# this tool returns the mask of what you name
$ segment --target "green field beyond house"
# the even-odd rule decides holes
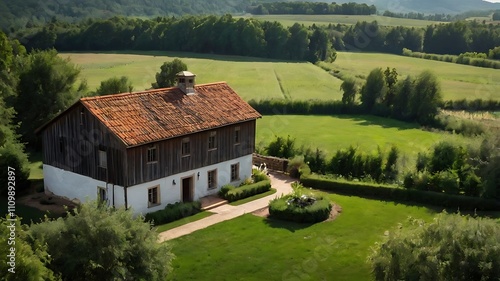
[[[305,280],[371,280],[367,257],[374,243],[383,239],[385,230],[392,231],[400,222],[404,222],[409,216],[430,221],[435,211],[424,207],[418,207],[347,196],[330,195],[331,200],[342,206],[342,213],[333,221],[317,223],[312,225],[270,220],[249,214],[224,222],[220,223],[168,242],[172,247],[172,252],[177,256],[173,263],[173,271],[167,280]]]
[[[377,15],[246,15],[242,18],[253,18],[264,21],[275,21],[279,22],[285,26],[292,26],[295,22],[307,26],[317,25],[340,24],[353,25],[359,22],[365,21],[368,22],[377,21],[380,26],[395,26],[418,27],[425,27],[432,24],[438,24],[439,22],[434,21],[410,19],[388,17]]]
[[[371,70],[378,67],[384,69],[387,67],[396,68],[402,79],[407,75],[415,76],[424,70],[431,70],[438,78],[441,84],[442,93],[445,100],[469,99],[471,100],[479,98],[485,100],[491,99],[500,100],[500,70],[496,69],[486,68],[436,61],[387,54],[375,53],[361,53],[339,52],[337,59],[334,63],[320,63],[338,72],[339,70],[342,75],[356,77],[364,80]]]
[[[358,147],[361,151],[369,153],[380,147],[383,152],[388,152],[392,145],[396,145],[402,153],[410,159],[414,158],[418,152],[424,152],[431,148],[433,144],[445,139],[463,143],[473,141],[460,136],[443,133],[435,133],[421,130],[418,125],[374,116],[353,116],[349,115],[331,116],[276,115],[275,115],[273,116],[265,116],[257,121],[257,133],[256,140],[257,146],[261,148],[266,145],[277,136],[285,137],[289,135],[296,140],[296,144],[314,149],[318,147],[331,157],[336,150],[351,146]]]
[[[155,81],[155,74],[160,71],[160,67],[164,62],[179,58],[188,65],[189,70],[197,75],[197,84],[225,81],[245,100],[270,98],[287,99],[341,99],[340,85],[342,81],[332,76],[320,68],[310,63],[304,62],[287,62],[257,58],[230,56],[207,55],[188,53],[146,52],[141,54],[67,53],[60,53],[61,57],[68,57],[82,69],[81,77],[87,80],[90,90],[94,90],[99,86],[101,81],[114,77],[127,76],[132,82],[135,92],[151,87],[151,83]]]

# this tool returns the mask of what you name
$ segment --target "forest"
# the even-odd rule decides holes
[[[76,23],[71,23],[55,20],[44,25],[19,30],[10,36],[22,42],[28,50],[53,48],[63,51],[148,50],[181,51],[298,60],[307,60],[313,62],[320,60],[335,60],[335,50],[380,52],[402,54],[404,48],[416,52],[457,55],[468,52],[487,53],[500,44],[500,26],[464,21],[432,25],[424,29],[403,26],[391,27],[379,25],[377,21],[369,22],[359,22],[354,25],[307,26],[296,24],[288,28],[278,22],[260,21],[253,19],[235,18],[230,15],[213,16],[158,17],[154,19],[144,19],[121,17],[114,17],[106,20],[90,19]]]
[[[318,15],[329,14],[356,15],[365,15],[376,14],[377,10],[374,5],[360,4],[352,2],[340,4],[334,2],[330,4],[322,2],[279,2],[275,3],[263,3],[256,6],[251,6],[246,9],[246,12],[259,15],[272,14],[314,14]]]

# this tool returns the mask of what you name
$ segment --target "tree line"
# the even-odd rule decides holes
[[[369,15],[378,13],[374,5],[369,6],[364,3],[360,4],[353,2],[338,4],[334,2],[330,4],[323,2],[277,2],[275,3],[264,3],[254,6],[250,6],[245,10],[249,13],[258,15],[277,14],[307,14],[324,15],[329,14],[352,15]]]
[[[331,24],[322,26],[313,25],[308,27],[297,23],[287,28],[278,22],[262,21],[252,19],[234,18],[230,15],[214,16],[158,17],[154,19],[144,19],[117,17],[104,20],[89,19],[85,21],[73,24],[65,22],[55,21],[42,26],[19,30],[10,36],[21,41],[29,50],[55,48],[60,51],[148,50],[180,51],[261,57],[278,59],[315,61],[320,60],[334,60],[335,50],[379,52],[401,54],[405,48],[414,52],[425,52],[439,54],[459,54],[467,52],[478,52],[487,53],[500,45],[500,26],[479,24],[474,22],[457,22],[429,26],[425,29],[399,26],[393,27],[380,25],[377,21],[369,22],[359,22],[354,25]]]

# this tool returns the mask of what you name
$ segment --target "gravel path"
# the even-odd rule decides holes
[[[291,183],[295,181],[288,176],[280,173],[275,173],[273,172],[269,174],[273,188],[277,189],[277,193],[237,206],[223,205],[210,210],[215,214],[200,220],[183,225],[176,228],[159,233],[159,241],[161,242],[173,239],[185,235],[189,234],[197,230],[202,229],[220,222],[232,219],[247,213],[251,213],[257,210],[267,207],[270,200],[282,194],[286,194],[292,191]]]

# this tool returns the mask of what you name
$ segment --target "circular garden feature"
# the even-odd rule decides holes
[[[293,192],[284,196],[271,200],[269,207],[269,211],[270,217],[278,219],[304,223],[313,223],[323,221],[329,218],[332,209],[332,205],[328,199],[320,194],[310,192],[305,189],[301,184],[296,182],[292,184]]]

